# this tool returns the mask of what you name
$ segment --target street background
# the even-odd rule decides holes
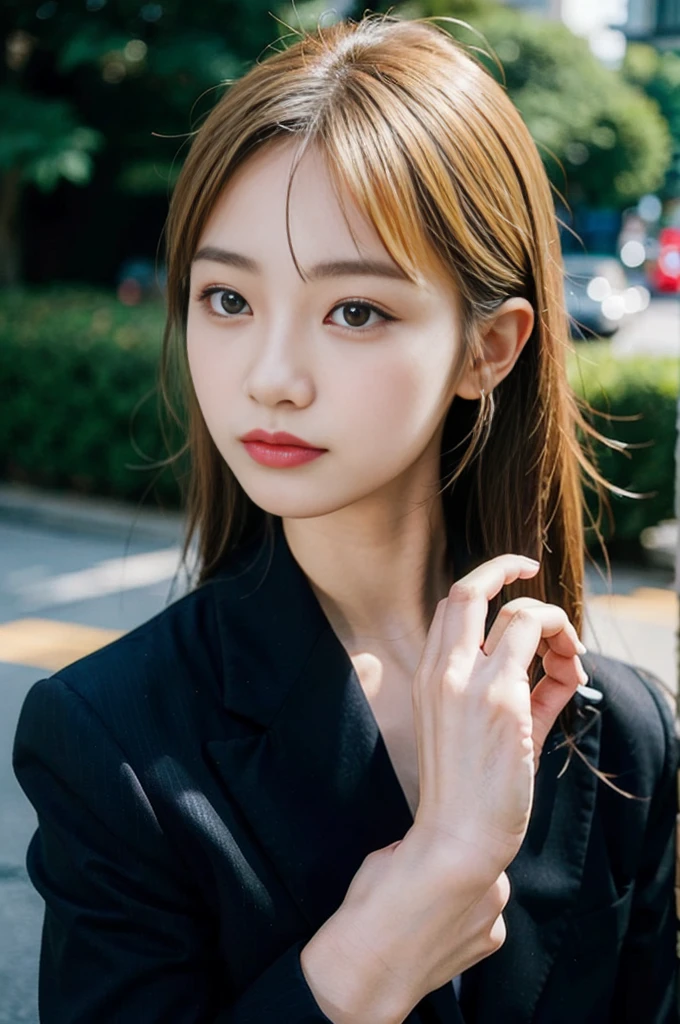
[[[0,718],[0,1024],[35,1024],[42,903],[28,881],[24,860],[36,818],[11,772],[11,749],[19,711],[30,685],[154,616],[185,591],[179,566],[182,526],[180,490],[172,473],[156,466],[168,454],[154,398],[165,311],[163,221],[190,136],[230,80],[302,29],[369,11],[462,19],[473,27],[447,26],[503,83],[539,147],[554,193],[565,261],[565,301],[573,332],[568,371],[575,393],[597,412],[596,429],[630,449],[598,448],[599,469],[613,487],[644,495],[643,500],[613,496],[614,530],[602,524],[611,561],[611,576],[591,535],[587,562],[584,641],[590,649],[647,669],[675,703],[678,674],[678,532],[677,439],[680,339],[680,5],[661,0],[420,0],[404,3],[226,0],[62,4],[49,0],[0,5],[4,60],[0,62],[0,548],[0,684],[4,713]]]

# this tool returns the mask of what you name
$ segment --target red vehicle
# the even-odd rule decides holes
[[[650,269],[650,284],[655,292],[680,293],[680,227],[667,227],[660,230],[658,240],[658,257]]]

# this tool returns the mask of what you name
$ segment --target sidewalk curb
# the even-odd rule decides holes
[[[182,513],[156,510],[119,501],[88,497],[67,492],[48,492],[22,484],[0,484],[0,521],[17,522],[76,532],[122,536],[131,539],[153,539],[181,544],[183,539],[184,519]]]

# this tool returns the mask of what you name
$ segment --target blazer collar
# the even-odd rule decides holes
[[[367,853],[402,839],[414,820],[373,713],[346,650],[333,631],[303,571],[293,557],[278,519],[273,546],[251,542],[213,582],[224,672],[223,702],[236,727],[233,738],[207,741],[206,750],[225,788],[238,804],[306,920],[312,935],[336,910]],[[567,772],[558,779],[566,754],[554,748],[563,736],[555,729],[541,756],[530,826],[521,850],[508,869],[512,894],[504,913],[508,935],[502,948],[464,973],[461,1005],[478,1024],[496,1024],[500,1005],[506,1019],[528,1024],[566,927],[566,912],[579,888],[595,800],[597,778],[579,758],[573,758]],[[463,1024],[450,982],[423,1000],[421,1021],[436,1024]],[[596,716],[578,745],[583,755],[596,766],[599,752],[600,717]],[[458,540],[453,562],[463,569],[473,556]]]

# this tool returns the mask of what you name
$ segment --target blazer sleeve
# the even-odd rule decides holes
[[[664,755],[661,773],[652,796],[641,858],[636,878],[630,919],[620,956],[611,1019],[619,1024],[631,1024],[643,1021],[647,1024],[676,1024],[680,1019],[678,1008],[678,962],[676,950],[677,922],[674,889],[676,862],[676,825],[678,810],[678,791],[679,745],[672,713],[665,698],[651,687],[661,719]]]
[[[18,781],[37,812],[38,828],[29,845],[26,862],[30,879],[46,903],[38,974],[41,1024],[210,1024],[315,1024],[329,1021],[315,1000],[300,967],[300,952],[306,940],[290,945],[238,998],[219,987],[224,967],[217,961],[215,927],[187,883],[180,858],[174,853],[131,765],[86,700],[57,676],[37,682],[25,698],[15,736],[13,763]]]

